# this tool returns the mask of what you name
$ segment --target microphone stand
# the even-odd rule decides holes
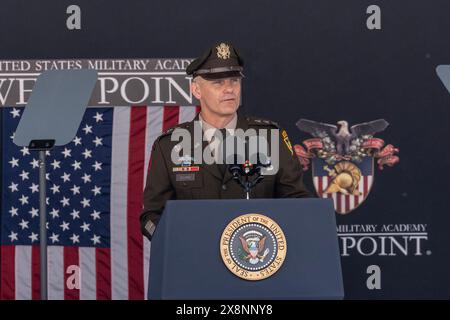
[[[261,168],[269,165],[258,164],[254,166],[247,160],[243,166],[237,165],[233,165],[228,168],[232,174],[233,178],[244,190],[246,195],[246,199],[249,200],[250,198],[250,191],[260,182],[265,178],[261,173]],[[257,177],[251,180],[250,177],[255,176]]]

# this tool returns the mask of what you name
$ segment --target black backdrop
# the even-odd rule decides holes
[[[435,69],[438,64],[450,64],[450,43],[447,38],[450,27],[450,0],[403,0],[375,1],[360,0],[240,1],[236,0],[218,1],[113,1],[109,0],[73,1],[43,1],[1,0],[0,39],[0,59],[83,58],[144,58],[195,57],[214,42],[224,40],[231,41],[239,49],[246,63],[243,97],[243,112],[273,119],[286,128],[293,142],[298,143],[308,137],[294,126],[299,117],[331,123],[344,119],[352,124],[380,118],[386,119],[391,125],[379,136],[400,149],[400,164],[375,173],[375,182],[370,195],[362,206],[348,216],[338,216],[338,222],[344,224],[388,224],[427,223],[428,240],[425,244],[429,254],[388,257],[355,255],[343,258],[346,297],[351,298],[450,298],[450,231],[449,203],[450,125],[450,96],[436,75]],[[80,5],[82,13],[82,31],[69,31],[66,27],[66,8],[72,4]],[[366,286],[366,267],[372,264],[381,266],[382,290],[368,290]],[[370,31],[366,27],[366,8],[373,4],[380,6],[382,29]],[[312,190],[310,171],[304,177]]]

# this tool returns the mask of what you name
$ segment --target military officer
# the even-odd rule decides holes
[[[234,129],[279,129],[278,124],[272,121],[253,117],[247,117],[237,113],[240,104],[241,90],[241,81],[243,77],[243,61],[233,46],[227,43],[220,43],[215,45],[189,65],[186,70],[187,74],[193,77],[191,88],[193,95],[200,101],[201,111],[193,121],[181,124],[168,130],[157,138],[153,146],[149,173],[147,178],[143,201],[144,207],[140,219],[142,233],[150,239],[161,216],[167,200],[176,199],[240,199],[245,198],[245,193],[225,165],[215,163],[209,164],[203,162],[199,164],[193,163],[192,156],[180,159],[181,163],[174,163],[171,155],[178,142],[170,140],[175,128],[185,129],[194,137],[194,121],[200,123],[205,139],[200,143],[194,141],[191,145],[195,154],[195,148],[204,148],[214,143],[214,131],[220,129],[232,134]],[[285,131],[280,129],[279,160],[279,169],[275,175],[266,175],[263,180],[250,191],[250,198],[298,198],[311,196],[302,181],[302,170]]]

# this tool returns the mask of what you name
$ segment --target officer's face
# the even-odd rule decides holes
[[[219,116],[226,116],[234,114],[237,110],[240,104],[241,84],[241,77],[235,77],[211,80],[207,80],[198,76],[192,83],[192,91],[194,95],[201,103],[202,110]]]

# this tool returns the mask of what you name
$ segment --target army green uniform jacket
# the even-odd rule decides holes
[[[198,171],[188,172],[190,179],[180,179],[181,175],[186,176],[186,172],[180,172],[175,169],[181,165],[171,162],[171,154],[173,147],[180,141],[171,141],[172,128],[167,131],[157,138],[153,146],[149,172],[146,183],[143,199],[144,208],[140,218],[142,233],[150,239],[164,209],[167,200],[205,199],[244,199],[246,195],[242,187],[232,178],[232,174],[228,170],[222,175],[217,164],[191,164],[198,167]],[[262,181],[253,188],[250,194],[250,198],[298,198],[311,196],[302,181],[302,169],[289,141],[285,132],[283,137],[280,129],[279,158],[279,171],[274,175],[266,175]],[[277,124],[271,121],[238,115],[236,129],[240,128],[245,131],[250,128],[259,129],[279,129]],[[198,116],[193,121],[181,124],[175,127],[187,129],[194,136],[194,121],[198,120]],[[204,141],[203,148],[208,144]]]

